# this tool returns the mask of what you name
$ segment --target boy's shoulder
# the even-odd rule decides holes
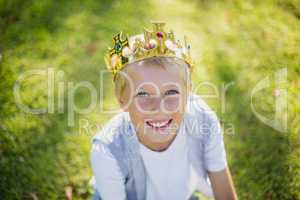
[[[216,120],[217,118],[216,114],[204,100],[198,95],[194,93],[191,93],[188,99],[185,116],[191,119],[195,119],[210,120]]]
[[[102,143],[109,144],[115,141],[120,138],[124,135],[128,135],[132,134],[129,118],[129,116],[128,112],[121,112],[112,117],[94,136],[92,139],[92,143],[93,142],[96,140],[98,140],[102,142]]]
[[[202,98],[198,95],[194,93],[191,93],[189,97],[188,101],[184,118],[184,123],[188,131],[189,132],[195,134],[206,135],[216,131],[219,131],[220,127],[219,121],[216,114]]]

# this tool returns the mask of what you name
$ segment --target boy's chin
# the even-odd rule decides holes
[[[146,134],[148,139],[152,141],[150,142],[157,143],[164,143],[169,141],[174,138],[174,137],[176,133],[177,132],[171,131],[156,131],[152,130],[150,131],[146,131],[146,133],[144,134]]]

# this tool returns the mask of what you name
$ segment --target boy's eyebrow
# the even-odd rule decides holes
[[[173,89],[180,90],[180,86],[179,88],[178,85],[173,84],[169,84],[163,87],[163,88],[167,90]]]
[[[140,88],[139,88],[135,90],[135,94],[137,94],[141,92],[151,93],[142,87]]]
[[[162,89],[167,90],[173,89],[180,90],[180,86],[179,88],[178,85],[173,84],[170,84],[163,86]],[[140,87],[136,89],[137,93],[139,91],[147,91],[147,89],[143,87]]]

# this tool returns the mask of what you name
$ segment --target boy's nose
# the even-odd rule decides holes
[[[148,112],[148,111],[152,113],[155,112],[155,113],[159,111],[160,109],[161,102],[161,98],[159,97],[148,97],[140,99],[137,102],[137,106],[138,106],[141,112]]]
[[[155,97],[154,99],[153,97],[153,102],[151,102],[150,107],[151,111],[159,111],[160,110],[161,100],[163,100],[159,97]]]
[[[163,113],[167,111],[168,112],[173,112],[177,111],[178,107],[178,98],[167,98],[165,99],[161,97],[155,96],[157,97],[148,97],[137,99],[137,105],[140,112],[151,112],[151,114],[160,112]]]

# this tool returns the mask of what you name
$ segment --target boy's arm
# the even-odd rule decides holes
[[[101,197],[101,200],[126,200],[126,195],[124,182],[124,178],[122,174],[119,166],[116,160],[113,156],[105,146],[105,145],[98,141],[94,141],[92,146],[91,159],[91,163],[93,174],[95,178],[96,182],[96,188]]]
[[[204,142],[204,161],[213,190],[214,196],[216,200],[238,200],[237,195],[235,191],[234,186],[229,169],[227,162],[225,148],[223,138],[223,132],[221,126],[217,117],[214,113],[210,113],[207,121],[210,125],[210,131],[208,135],[206,135]]]
[[[235,190],[234,187],[229,169],[226,166],[226,168],[220,171],[212,172],[208,172],[208,177],[209,175],[210,180],[213,190],[214,196],[216,200],[238,200],[237,195]]]

